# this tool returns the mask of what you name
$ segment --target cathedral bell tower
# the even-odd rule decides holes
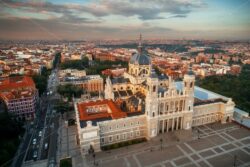
[[[148,125],[148,138],[151,138],[156,136],[158,131],[158,113],[159,115],[158,106],[159,105],[158,98],[158,78],[155,78],[151,76],[152,77],[147,78],[147,87],[148,91],[147,93],[145,103],[146,101],[145,107]]]
[[[184,129],[190,129],[192,125],[192,118],[194,102],[194,92],[195,76],[191,68],[189,68],[188,73],[184,75],[183,86],[183,92],[186,97],[185,109],[186,112],[184,118]]]
[[[192,95],[193,97],[194,93],[194,88],[195,80],[195,76],[191,68],[190,68],[187,73],[187,74],[184,75],[184,93],[187,95]]]

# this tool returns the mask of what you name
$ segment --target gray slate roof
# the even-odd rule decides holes
[[[150,57],[146,54],[140,53],[136,53],[131,57],[130,62],[132,64],[146,65],[150,65],[151,64],[151,60]]]

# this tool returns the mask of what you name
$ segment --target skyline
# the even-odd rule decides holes
[[[16,1],[0,0],[0,39],[9,40],[32,40],[36,39],[49,40],[81,40],[104,39],[135,39],[139,33],[143,33],[144,39],[190,39],[235,40],[250,40],[250,0],[241,0],[237,1],[231,0],[223,0],[219,1],[213,0],[207,0],[203,1],[199,0],[154,0],[153,2],[149,0],[138,0],[134,2],[131,0],[126,1],[118,0],[99,0],[94,1],[86,0],[76,0],[70,1],[50,0],[48,1],[42,0],[38,2],[34,0],[22,0]]]

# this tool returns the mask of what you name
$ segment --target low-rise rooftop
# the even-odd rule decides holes
[[[104,99],[106,100],[102,100],[86,102],[78,103],[77,107],[78,107],[79,116],[80,121],[85,121],[98,119],[103,118],[108,118],[117,119],[127,117],[127,114],[120,109],[112,100],[108,100]]]
[[[0,92],[3,91],[5,91],[13,89],[17,89],[21,88],[20,89],[29,87],[31,88],[35,88],[35,84],[33,80],[32,79],[32,78],[25,76],[18,76],[14,77],[11,77],[7,78],[2,81],[0,81]]]

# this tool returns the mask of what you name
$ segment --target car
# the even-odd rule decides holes
[[[48,148],[48,143],[45,143],[44,148],[46,151]]]
[[[42,131],[39,131],[39,137],[43,136],[42,135]]]
[[[38,153],[36,152],[38,151],[34,151],[33,154],[33,158],[37,158]]]
[[[35,137],[33,140],[33,145],[35,145],[37,141]]]
[[[49,163],[49,167],[54,167],[55,165],[55,161],[54,160],[50,160]]]

